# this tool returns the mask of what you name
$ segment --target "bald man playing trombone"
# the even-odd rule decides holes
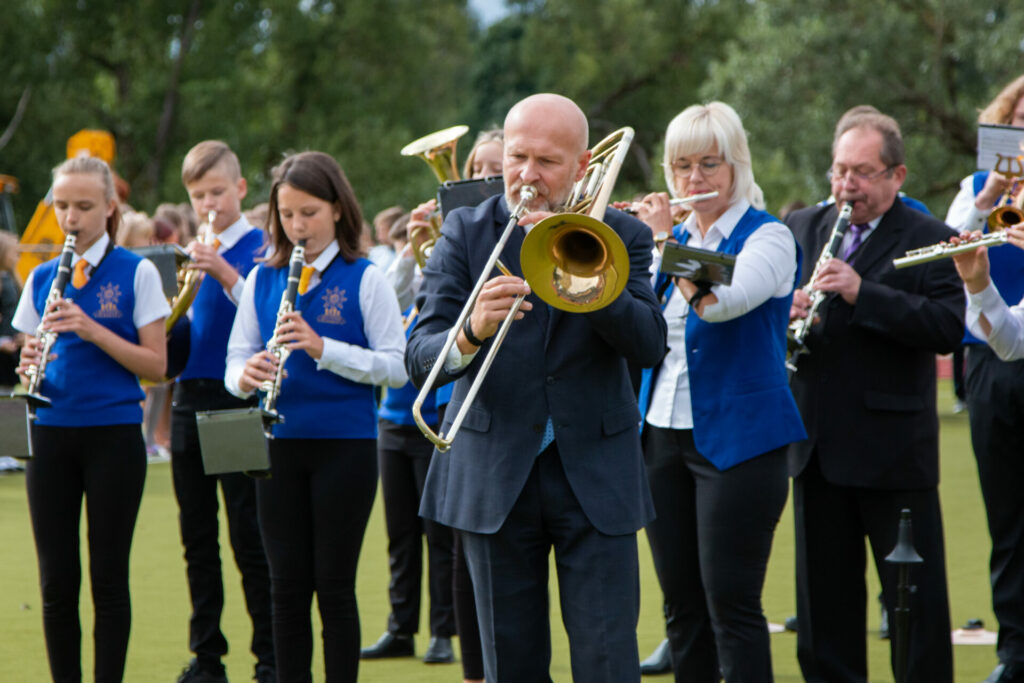
[[[456,381],[443,429],[448,429],[496,333],[519,293],[527,296],[449,452],[434,455],[421,504],[421,515],[461,531],[476,594],[487,683],[549,681],[550,647],[548,554],[554,548],[562,613],[570,644],[574,681],[621,683],[640,680],[636,638],[639,592],[636,531],[654,517],[638,437],[639,414],[627,370],[627,360],[645,366],[658,362],[666,351],[666,327],[648,279],[652,243],[650,230],[629,216],[610,209],[604,218],[628,249],[630,273],[624,292],[605,308],[588,313],[565,313],[542,302],[523,280],[519,252],[526,230],[562,206],[589,161],[587,117],[570,99],[540,93],[513,105],[505,120],[504,177],[506,191],[475,208],[455,210],[447,218],[439,242],[426,265],[417,304],[422,315],[409,340],[406,363],[414,382],[421,386],[435,361],[445,364],[439,382]],[[482,273],[527,184],[536,191],[499,257],[513,275]],[[439,359],[445,341],[480,276],[488,278],[449,354]]]

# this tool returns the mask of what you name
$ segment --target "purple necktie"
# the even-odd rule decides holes
[[[842,260],[849,262],[850,259],[855,253],[863,241],[864,236],[870,227],[870,224],[854,224],[849,228],[852,233],[852,238],[843,250],[841,256]]]

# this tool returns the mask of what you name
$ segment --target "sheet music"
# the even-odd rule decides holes
[[[979,124],[977,152],[977,166],[979,170],[994,170],[1000,154],[1004,157],[1013,157],[1024,156],[1024,128],[1010,126],[989,124]]]

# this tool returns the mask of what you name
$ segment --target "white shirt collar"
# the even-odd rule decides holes
[[[214,234],[211,239],[217,239],[221,243],[218,252],[223,252],[232,247],[253,228],[244,214],[241,214],[237,220],[218,234]]]
[[[722,239],[727,239],[750,207],[750,203],[745,198],[740,198],[731,204],[728,208],[712,225],[708,230],[707,235],[702,237],[697,222],[697,217],[695,213],[691,213],[684,223],[684,229],[690,233],[692,237],[706,241],[713,231],[717,231]]]
[[[306,265],[311,265],[316,269],[317,273],[322,273],[340,251],[340,248],[336,240],[332,240],[317,257],[312,263]]]
[[[72,267],[83,257],[88,264],[94,268],[98,266],[100,262],[103,258],[110,242],[109,234],[104,230],[100,237],[88,248],[82,256],[75,254],[72,260]]]

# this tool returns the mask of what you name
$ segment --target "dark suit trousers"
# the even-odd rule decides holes
[[[422,562],[422,538],[426,537],[429,563],[430,631],[433,636],[450,637],[456,633],[452,602],[452,585],[453,543],[451,529],[430,520],[421,519],[418,514],[419,503],[434,447],[415,426],[400,425],[381,418],[379,422],[377,449],[388,539],[389,562],[391,577],[389,588],[391,611],[388,620],[388,631],[395,634],[412,635],[418,631],[420,615]]]
[[[462,538],[475,590],[487,683],[548,683],[551,651],[548,585],[549,551],[554,548],[563,621],[569,638],[573,680],[579,683],[638,683],[640,679],[636,631],[639,609],[639,581],[636,533],[610,537],[597,531],[585,516],[564,473],[555,443],[539,455],[520,495],[501,528],[495,534],[463,533]]]
[[[1020,494],[1024,486],[1024,361],[1002,362],[986,345],[970,345],[968,350],[967,393],[972,440],[992,543],[990,562],[993,610],[1000,624],[997,649],[1000,661],[1024,666],[1024,497]]]
[[[796,566],[798,626],[798,658],[807,683],[862,683],[867,680],[866,631],[865,534],[869,541],[882,587],[885,606],[891,616],[897,603],[898,566],[884,561],[896,544],[900,509],[911,509],[914,545],[924,563],[910,566],[910,584],[916,587],[910,598],[910,638],[906,682],[911,683],[951,683],[953,679],[949,613],[941,513],[937,489],[909,490],[886,490],[845,487],[827,482],[821,474],[817,453],[813,453],[804,471],[794,481],[794,516],[796,528]]]
[[[646,425],[645,430],[645,460],[657,518],[646,527],[656,569],[665,598],[666,624],[676,681],[688,683],[715,683],[724,675],[729,683],[752,683],[772,680],[769,634],[760,600],[774,533],[789,491],[784,447],[720,472],[695,449],[692,430],[663,429]]]
[[[175,386],[172,419],[172,477],[179,510],[179,520],[193,611],[190,620],[189,648],[201,662],[218,662],[228,650],[228,644],[220,628],[220,620],[224,602],[219,540],[218,502],[218,482],[223,493],[231,546],[241,575],[246,604],[253,626],[251,650],[261,664],[274,665],[269,570],[258,523],[254,480],[240,473],[205,475],[195,416],[195,411],[239,407],[247,404],[227,393],[221,382],[214,380],[185,380]]]

